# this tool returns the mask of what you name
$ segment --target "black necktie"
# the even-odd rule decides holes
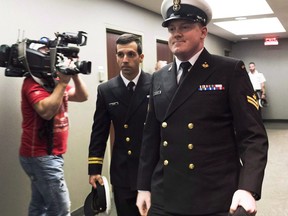
[[[136,84],[132,81],[130,81],[127,86],[127,88],[130,94],[132,95],[134,91],[134,89],[133,89],[135,85]]]
[[[191,63],[189,62],[182,62],[180,65],[180,66],[182,69],[182,74],[179,80],[179,86],[181,83],[184,79],[187,74],[190,67],[191,67]]]

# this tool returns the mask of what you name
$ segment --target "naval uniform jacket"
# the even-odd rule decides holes
[[[243,62],[235,59],[211,55],[205,48],[179,87],[176,83],[176,62],[172,63],[153,74],[147,120],[144,129],[142,147],[139,166],[138,185],[139,190],[151,190],[152,204],[162,205],[167,212],[181,214],[198,215],[219,212],[228,212],[232,199],[233,193],[238,189],[244,189],[255,194],[255,198],[259,199],[261,195],[261,189],[267,158],[268,141],[265,129],[258,111],[259,106]]]
[[[110,170],[111,184],[118,187],[125,188],[129,190],[136,190],[137,180],[137,175],[141,143],[144,124],[147,112],[149,97],[149,92],[151,81],[151,74],[145,73],[142,70],[131,100],[129,98],[129,93],[120,75],[98,86],[97,100],[96,105],[89,149],[89,175],[101,174],[104,155],[107,141],[110,129],[111,122],[113,123],[115,134],[115,141],[114,139]]]

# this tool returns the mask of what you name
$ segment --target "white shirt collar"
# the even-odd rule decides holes
[[[188,60],[191,64],[193,66],[200,55],[204,48],[203,48]],[[176,56],[175,59],[177,67],[177,71],[179,71],[180,65],[182,62],[183,61],[180,61]]]
[[[130,81],[133,81],[135,83],[135,87],[136,86],[139,79],[141,73],[141,69],[139,67],[139,72],[136,77],[132,80],[129,80],[124,77],[122,73],[122,71],[120,71],[120,75],[126,86],[127,86]]]

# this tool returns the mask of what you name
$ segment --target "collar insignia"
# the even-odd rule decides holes
[[[181,0],[173,0],[173,11],[179,11],[181,7],[181,6],[180,3],[181,5]]]
[[[209,66],[210,65],[206,62],[205,61],[202,65],[203,68],[208,68]]]

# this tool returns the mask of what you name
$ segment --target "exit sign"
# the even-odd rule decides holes
[[[278,45],[279,43],[277,38],[275,37],[268,37],[270,38],[265,38],[264,43],[265,46]]]

